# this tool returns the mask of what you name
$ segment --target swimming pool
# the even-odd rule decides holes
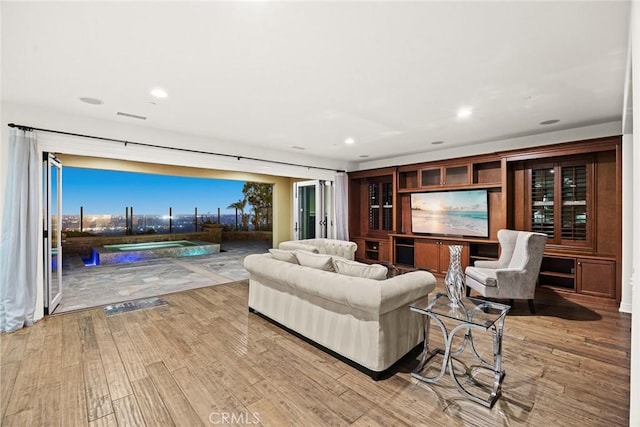
[[[159,258],[194,256],[212,254],[220,252],[220,245],[215,243],[200,241],[178,240],[176,241],[164,241],[122,244],[106,245],[92,248],[92,255],[90,259],[85,262],[85,265],[98,265],[124,263],[140,261]]]

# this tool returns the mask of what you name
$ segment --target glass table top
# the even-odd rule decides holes
[[[459,321],[477,325],[485,328],[489,328],[509,311],[511,307],[507,305],[479,299],[466,297],[459,301],[457,307],[454,307],[445,293],[438,293],[418,300],[410,305],[410,310],[423,314],[431,313],[448,318]]]

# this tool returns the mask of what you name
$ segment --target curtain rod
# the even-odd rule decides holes
[[[251,157],[212,152],[190,149],[176,147],[172,147],[132,141],[82,134],[34,127],[9,123],[8,126],[12,128],[17,128],[26,131],[38,131],[94,139],[111,142],[123,143],[125,147],[129,144],[145,147],[158,148],[162,149],[217,156],[223,157],[249,160],[275,164],[313,169],[324,170],[338,172],[347,172],[343,170],[329,168],[292,163],[274,160],[269,160]]]

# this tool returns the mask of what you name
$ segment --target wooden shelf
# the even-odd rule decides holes
[[[472,183],[477,184],[501,186],[502,176],[502,168],[501,161],[497,160],[495,161],[485,162],[472,164]]]
[[[418,189],[418,177],[417,170],[410,170],[412,171],[399,172],[398,181],[398,190],[413,190]]]
[[[494,257],[487,257],[474,255],[470,255],[470,259],[475,260],[482,260],[493,261],[498,259]]]
[[[540,271],[540,275],[550,276],[557,277],[561,277],[573,279],[575,278],[575,274],[567,273],[562,273],[550,271]]]

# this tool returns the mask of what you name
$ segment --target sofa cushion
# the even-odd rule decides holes
[[[343,275],[366,278],[377,280],[384,280],[387,278],[388,268],[379,264],[368,264],[336,258],[334,258],[333,265],[336,272]]]
[[[299,264],[303,266],[309,267],[321,270],[333,272],[334,271],[333,264],[333,258],[329,255],[318,254],[302,250],[295,250],[294,252]]]
[[[294,251],[287,250],[273,249],[268,249],[271,254],[272,258],[283,261],[295,264],[298,264],[298,260],[294,252]]]
[[[310,244],[301,243],[297,241],[286,241],[288,242],[283,242],[279,244],[279,249],[284,250],[301,250],[313,253],[319,253],[319,248]]]

